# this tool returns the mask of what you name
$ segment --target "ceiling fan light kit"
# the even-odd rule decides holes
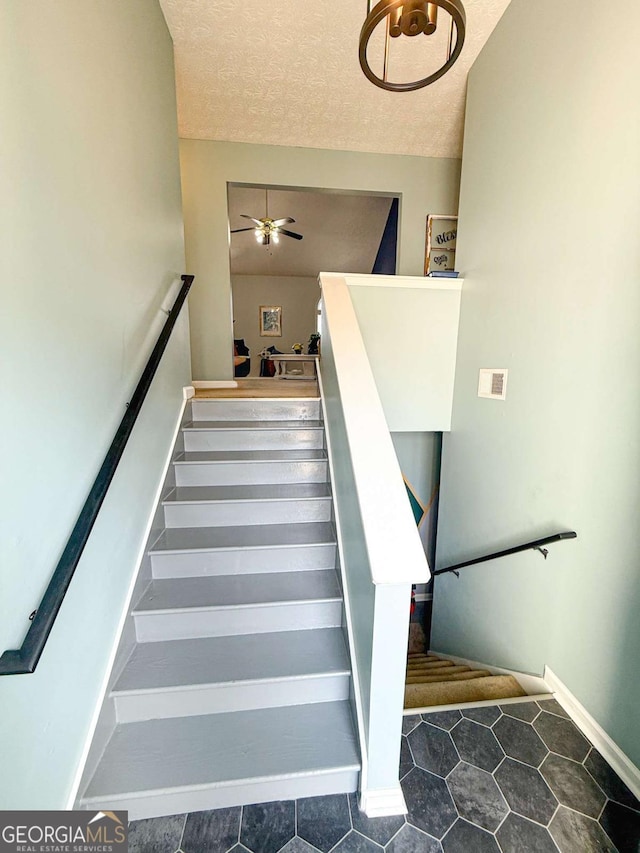
[[[464,43],[466,28],[466,16],[462,0],[434,0],[430,3],[419,0],[380,0],[372,9],[368,0],[367,15],[360,34],[359,47],[359,59],[362,70],[367,78],[375,85],[388,91],[397,92],[415,91],[436,81],[450,69],[459,57]],[[402,37],[431,36],[435,34],[440,26],[449,26],[447,57],[442,65],[434,72],[423,78],[410,82],[393,82],[388,79],[389,59],[391,39],[397,39]],[[384,22],[385,28],[383,66],[382,77],[375,74],[370,65],[367,52],[370,39],[377,27]],[[439,10],[448,14],[439,16]]]
[[[294,219],[290,217],[286,217],[275,220],[269,217],[268,212],[268,191],[265,189],[265,217],[258,219],[252,217],[246,214],[239,214],[243,218],[247,218],[255,224],[251,227],[231,230],[231,234],[249,231],[253,231],[258,244],[269,246],[272,242],[276,244],[280,243],[280,234],[299,240],[303,239],[302,235],[287,230],[282,227],[284,225],[294,223]]]

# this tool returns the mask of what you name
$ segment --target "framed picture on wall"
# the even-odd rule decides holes
[[[267,306],[261,305],[259,309],[260,336],[273,336],[278,337],[282,336],[282,327],[281,322],[282,310],[281,306]]]
[[[455,269],[455,261],[458,217],[445,215],[428,215],[427,219],[425,263],[425,277],[434,273],[449,273]]]

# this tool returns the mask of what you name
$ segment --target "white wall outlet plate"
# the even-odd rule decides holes
[[[478,393],[478,397],[500,400],[505,400],[507,387],[508,370],[504,368],[482,368],[479,370]]]

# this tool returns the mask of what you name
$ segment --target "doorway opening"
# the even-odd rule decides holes
[[[263,377],[268,352],[291,353],[301,347],[305,354],[313,344],[312,335],[321,334],[318,280],[319,272],[396,274],[400,195],[239,184],[228,184],[231,288],[236,377]]]

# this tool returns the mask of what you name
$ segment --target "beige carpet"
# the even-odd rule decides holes
[[[527,695],[513,676],[493,675],[485,670],[476,670],[430,654],[410,652],[408,658],[404,708],[408,709],[486,700],[491,700],[522,697]]]

